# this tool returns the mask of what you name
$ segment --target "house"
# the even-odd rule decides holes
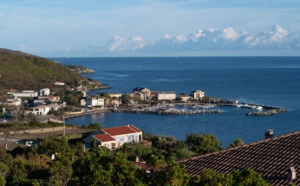
[[[153,99],[157,99],[158,95],[158,91],[152,91],[150,95],[150,98]]]
[[[122,94],[120,93],[109,93],[109,96],[112,98],[108,101],[111,102],[108,104],[113,105],[118,105],[122,104]]]
[[[10,96],[16,97],[19,98],[31,98],[38,97],[38,92],[37,92],[33,90],[25,90],[21,92],[8,92],[7,95]]]
[[[158,100],[175,100],[176,98],[176,93],[172,91],[168,92],[158,92],[157,97]]]
[[[45,89],[40,89],[39,94],[41,96],[49,96],[50,94],[50,89],[48,88],[43,88]]]
[[[52,102],[56,103],[60,101],[60,97],[58,96],[51,95],[47,98],[50,102],[54,103]]]
[[[123,125],[125,126],[121,126],[109,128],[105,128],[93,133],[89,136],[83,140],[87,148],[91,147],[91,145],[95,140],[97,144],[99,146],[105,147],[109,149],[115,149],[122,146],[125,143],[138,143],[142,142],[142,131],[134,126],[132,125]]]
[[[80,106],[84,107],[88,105],[87,104],[86,99],[81,99],[80,102]]]
[[[179,96],[178,96],[181,101],[186,102],[190,100],[191,100],[191,96],[184,94],[179,94]]]
[[[86,105],[92,107],[104,107],[105,103],[105,102],[104,98],[94,97],[88,97],[86,100]]]
[[[3,103],[4,105],[13,106],[21,106],[22,105],[22,101],[21,98],[14,97],[12,98],[8,97],[10,98],[7,98],[7,101]]]
[[[64,86],[66,84],[63,82],[55,82],[54,85],[60,86]]]
[[[37,106],[33,108],[33,112],[31,112],[35,115],[47,115],[49,113],[50,109],[50,107],[42,105],[38,106]]]
[[[233,148],[199,156],[184,160],[179,162],[180,164],[185,166],[188,175],[193,177],[199,174],[202,169],[210,169],[222,173],[231,173],[237,170],[242,170],[248,168],[250,168],[261,174],[264,179],[271,185],[276,185],[280,186],[292,184],[296,185],[300,185],[300,176],[298,175],[300,171],[300,163],[299,159],[300,151],[300,131],[276,137],[274,137],[272,131],[270,131],[272,136],[265,134],[266,139],[252,143]]]
[[[191,96],[192,96],[194,100],[202,100],[202,99],[204,96],[204,92],[199,90],[196,90],[191,92]]]
[[[145,100],[150,99],[150,97],[151,91],[147,88],[145,88],[137,87],[133,89],[132,93],[136,94],[134,95],[138,94],[140,96],[138,96],[140,100]],[[135,97],[137,97],[136,95]]]

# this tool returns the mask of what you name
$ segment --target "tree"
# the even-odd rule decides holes
[[[73,172],[74,170],[73,176],[74,180],[80,185],[86,186],[87,185],[91,186],[102,185],[114,186],[115,185],[140,185],[142,184],[137,175],[141,174],[131,163],[127,161],[126,156],[122,153],[118,152],[114,153],[105,148],[93,148],[91,152],[90,152],[84,157],[77,160],[73,165]]]
[[[124,103],[128,103],[133,100],[133,97],[132,96],[128,94],[126,94],[122,95],[123,104]]]
[[[15,161],[17,162],[14,162],[10,173],[8,174],[7,181],[7,185],[21,185],[27,182],[27,171],[23,162],[19,161]]]
[[[200,174],[191,179],[191,180],[189,184],[192,186],[229,186],[233,185],[233,182],[232,175],[219,173],[213,170],[207,169],[203,169]]]
[[[262,186],[266,186],[270,185],[261,177],[261,175],[257,173],[253,170],[248,168],[242,171],[236,171],[232,174],[233,178],[233,185],[242,186],[258,186],[256,185]]]
[[[242,139],[238,138],[236,139],[231,143],[230,142],[229,148],[231,148],[241,146],[245,143],[244,142]]]
[[[157,156],[152,154],[148,160],[147,161],[147,165],[151,166],[154,172],[158,170],[161,166],[165,164],[165,160],[164,156],[160,154]]]
[[[200,174],[191,179],[189,185],[194,186],[233,186],[231,185],[238,186],[258,186],[256,185],[263,186],[268,186],[267,182],[262,178],[260,174],[257,173],[251,169],[246,169],[242,171],[235,171],[235,172],[231,174],[227,174],[219,173],[213,170],[207,169],[203,169]]]
[[[0,185],[4,185],[6,184],[6,180],[5,180],[9,171],[10,171],[9,168],[5,163],[1,162],[0,163]]]
[[[206,134],[200,135],[196,133],[192,134],[190,134],[186,136],[186,144],[188,145],[189,149],[197,153],[198,154],[204,154],[218,151],[222,149],[221,144],[218,138],[217,137],[210,134]]]
[[[184,166],[183,165],[179,165],[175,158],[170,158],[168,165],[164,170],[165,171],[156,173],[154,184],[155,185],[159,185],[178,186],[183,186],[188,185],[190,178],[186,172],[186,170]]]

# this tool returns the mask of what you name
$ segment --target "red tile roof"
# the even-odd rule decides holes
[[[126,125],[124,126],[115,127],[109,128],[107,128],[101,129],[105,132],[111,135],[112,136],[122,135],[126,134],[130,134],[139,132],[143,132],[134,126],[132,125]]]
[[[261,174],[268,183],[272,185],[287,185],[291,182],[287,180],[287,171],[290,167],[294,167],[298,175],[292,182],[296,185],[300,185],[300,131],[285,135],[276,137],[272,139],[268,139],[245,145],[242,146],[204,155],[181,161],[180,164],[185,165],[188,174],[192,177],[199,174],[202,169],[211,169],[223,173],[231,173],[236,170],[242,170],[248,168],[250,168]]]
[[[115,139],[109,135],[107,134],[96,134],[98,135],[93,135],[93,137],[102,142],[115,141]]]

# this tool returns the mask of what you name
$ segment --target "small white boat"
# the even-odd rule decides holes
[[[261,106],[257,106],[256,109],[260,111],[264,110],[263,109],[263,107]]]

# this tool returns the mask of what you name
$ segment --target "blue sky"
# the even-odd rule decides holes
[[[72,56],[76,57],[85,56],[97,57],[106,56],[229,56],[294,55],[300,55],[300,0],[254,0],[248,1],[230,0],[126,0],[45,0],[0,0],[0,48],[5,48],[27,52],[46,57]]]

